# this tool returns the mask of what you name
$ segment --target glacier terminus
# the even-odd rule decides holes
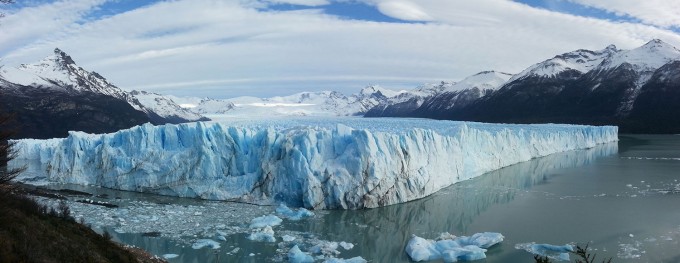
[[[68,138],[41,140],[26,139],[15,141],[19,156],[12,164],[39,163],[40,178],[25,176],[18,180],[91,185],[122,190],[215,200],[227,200],[262,204],[279,203],[311,209],[351,209],[372,208],[406,202],[427,196],[445,187],[499,168],[558,152],[595,147],[599,144],[618,141],[618,128],[614,126],[593,126],[550,124],[517,125],[411,119],[369,118],[294,118],[282,119],[241,120],[228,122],[202,122],[155,126],[147,124],[108,134],[93,134],[70,132]]]

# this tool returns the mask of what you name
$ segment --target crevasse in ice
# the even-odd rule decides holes
[[[254,202],[278,202],[315,209],[347,209],[370,208],[405,202],[424,197],[452,184],[509,165],[558,152],[586,148],[618,140],[617,126],[539,125],[510,125],[412,119],[385,119],[335,118],[331,119],[286,119],[225,123],[193,123],[161,126],[143,125],[109,134],[94,135],[76,132],[63,139],[16,141],[20,156],[15,162],[39,162],[48,182],[95,185],[115,189],[197,198]]]

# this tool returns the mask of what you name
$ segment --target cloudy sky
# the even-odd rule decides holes
[[[0,20],[0,63],[10,66],[38,61],[58,47],[70,54],[81,67],[98,72],[123,89],[145,90],[168,94],[225,98],[244,95],[264,96],[285,95],[301,91],[334,90],[350,94],[371,83],[391,88],[413,88],[421,83],[458,80],[480,71],[491,70],[516,73],[533,64],[562,53],[581,48],[599,50],[612,43],[623,49],[635,48],[656,37],[680,48],[680,1],[674,0],[326,0],[203,0],[151,1],[129,0],[69,0],[65,1],[17,0],[15,4],[1,7],[5,17]]]

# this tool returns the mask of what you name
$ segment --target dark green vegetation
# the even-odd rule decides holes
[[[136,262],[162,262],[138,250],[126,249],[111,241],[109,235],[99,235],[88,227],[78,223],[71,217],[69,208],[63,200],[58,207],[52,208],[39,204],[12,184],[12,180],[21,172],[21,168],[9,168],[7,163],[16,156],[11,144],[8,140],[13,134],[11,123],[14,115],[0,113],[0,262]]]
[[[19,138],[43,138],[66,137],[69,130],[84,131],[90,133],[108,133],[149,122],[149,119],[145,113],[136,110],[125,101],[102,94],[90,93],[72,93],[56,90],[26,87],[7,90],[0,99],[1,110],[10,111],[17,113],[16,125],[20,128]]]
[[[78,223],[70,216],[68,206],[60,205],[56,210],[40,205],[30,198],[20,194],[4,192],[0,195],[0,262],[138,262],[137,256],[114,243],[105,237]]]

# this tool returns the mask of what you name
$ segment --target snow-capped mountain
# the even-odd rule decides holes
[[[158,115],[161,119],[155,122],[178,123],[193,121],[207,121],[209,119],[202,116],[189,109],[182,107],[171,99],[170,97],[156,93],[141,91],[132,91],[127,93],[133,97],[131,105],[134,104],[141,105],[141,110],[152,116],[151,114]]]
[[[522,123],[551,122],[589,124],[608,124],[619,125],[624,132],[680,133],[680,90],[680,50],[656,38],[641,47],[629,50],[621,50],[612,45],[598,51],[578,50],[562,54],[533,65],[509,79],[496,90],[481,96],[474,94],[468,96],[463,93],[445,92],[432,97],[415,110],[404,112],[383,110],[378,112],[371,111],[369,116],[394,116],[415,117],[492,122],[509,122]],[[467,98],[462,103],[457,99],[462,96]],[[504,82],[500,78],[497,83]]]
[[[171,100],[156,94],[142,93],[131,94],[118,88],[96,72],[90,72],[77,65],[69,55],[57,48],[53,54],[34,64],[23,64],[17,67],[0,67],[0,89],[3,94],[2,99],[7,110],[19,113],[23,127],[20,136],[46,137],[59,136],[66,136],[68,130],[79,130],[91,132],[110,132],[147,122],[158,123],[175,123],[207,119],[179,107]]]
[[[96,72],[89,72],[76,65],[72,58],[58,48],[56,48],[53,55],[49,56],[34,64],[23,64],[18,67],[14,68],[3,67],[0,71],[0,76],[6,81],[20,86],[41,88],[56,91],[71,93],[77,93],[88,92],[106,95],[118,98],[124,98],[126,93],[110,83],[104,78]]]
[[[546,78],[556,77],[568,71],[574,71],[581,74],[585,73],[595,68],[603,62],[607,58],[620,51],[615,45],[611,45],[602,50],[594,51],[586,50],[582,49],[558,55],[553,58],[544,61],[533,65],[511,78],[509,82],[531,77]]]
[[[468,77],[450,86],[445,88],[442,92],[458,92],[478,88],[482,93],[486,93],[498,90],[502,85],[509,81],[513,76],[512,74],[502,72],[492,71],[484,71]]]
[[[630,64],[636,72],[647,72],[655,70],[670,62],[680,60],[680,50],[679,50],[673,46],[658,39],[655,39],[638,48],[630,50],[625,50],[613,53],[609,56],[598,66],[600,70],[614,69],[624,64]]]
[[[417,116],[420,111],[434,112],[444,110],[463,107],[480,98],[491,94],[497,90],[511,78],[511,74],[493,71],[484,71],[468,77],[456,83],[442,82],[438,85],[428,84],[420,87],[415,91],[422,91],[419,93],[416,92],[406,99],[400,101],[394,100],[389,100],[382,104],[369,110],[366,116],[370,117],[379,116]]]

